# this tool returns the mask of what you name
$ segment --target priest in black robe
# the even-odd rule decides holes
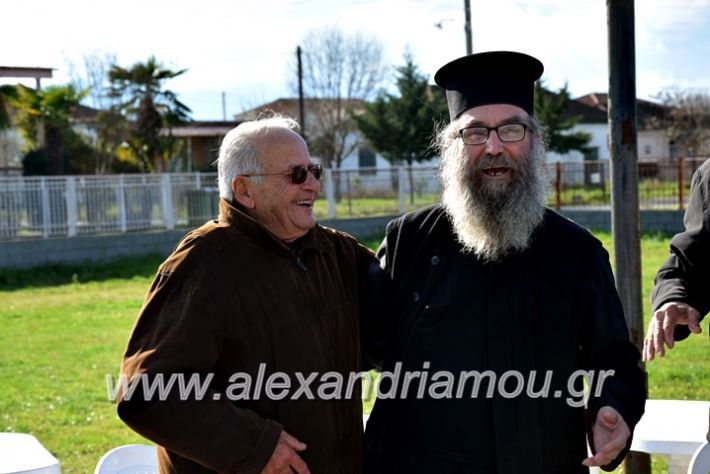
[[[437,134],[437,145],[441,154],[442,203],[404,215],[389,224],[379,254],[382,272],[373,275],[383,296],[381,309],[363,324],[364,348],[371,363],[382,371],[377,400],[366,429],[366,471],[375,473],[500,474],[584,474],[591,465],[610,470],[619,464],[630,447],[633,429],[644,411],[645,391],[638,350],[630,341],[606,250],[588,231],[545,207],[547,183],[543,132],[533,116],[533,86],[544,68],[536,58],[514,52],[490,52],[466,56],[444,65],[434,79],[446,91],[451,122]]]

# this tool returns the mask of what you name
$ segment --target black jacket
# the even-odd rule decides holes
[[[605,249],[589,232],[548,209],[528,251],[489,265],[461,253],[449,221],[441,206],[432,206],[404,216],[390,223],[379,254],[387,285],[387,308],[378,322],[368,321],[363,328],[372,343],[366,348],[372,363],[387,372],[427,371],[430,383],[423,393],[416,393],[421,383],[412,382],[406,396],[377,400],[366,429],[367,472],[433,473],[564,474],[588,472],[581,462],[586,456],[585,435],[599,408],[608,404],[618,410],[632,430],[641,417],[645,401],[643,376],[638,364],[639,353],[630,341]],[[583,369],[599,375],[601,370],[614,371],[585,409],[573,395],[581,386],[580,378],[568,387],[575,371]],[[490,378],[482,380],[477,394],[469,383],[459,394],[460,376],[448,391],[441,370],[457,376],[463,372],[480,375],[491,370],[498,380],[489,398]],[[522,374],[525,391],[515,394],[518,379],[514,372]],[[547,372],[551,373],[547,396],[541,394]],[[378,391],[386,394],[391,383]],[[626,449],[613,464],[620,463]]]
[[[691,186],[691,194],[684,218],[684,231],[674,236],[670,245],[670,256],[657,273],[651,297],[654,312],[664,304],[670,301],[678,301],[688,304],[698,310],[703,318],[710,310],[710,160],[706,160],[694,174]],[[689,333],[687,325],[676,326],[675,339],[679,341],[688,337]]]

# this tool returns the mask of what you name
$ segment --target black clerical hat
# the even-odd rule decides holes
[[[468,109],[481,105],[501,103],[516,105],[533,115],[534,83],[542,74],[544,68],[542,63],[534,57],[522,53],[507,51],[493,51],[468,55],[449,62],[438,70],[434,77],[436,84],[446,90],[447,99],[451,122]]]

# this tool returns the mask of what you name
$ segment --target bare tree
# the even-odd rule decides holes
[[[364,36],[360,34],[347,35],[338,29],[332,27],[307,33],[301,44],[303,52],[303,83],[304,95],[307,100],[304,129],[311,149],[314,155],[322,159],[324,166],[332,168],[340,168],[343,159],[355,150],[360,144],[355,133],[356,127],[350,117],[350,112],[360,107],[361,103],[374,95],[386,72],[386,68],[383,64],[383,45],[377,38]],[[294,73],[291,87],[294,92],[298,90],[298,78]]]
[[[683,90],[674,88],[663,91],[656,96],[666,108],[662,118],[654,118],[652,125],[665,127],[668,133],[668,137],[678,150],[681,155],[689,156],[710,156],[710,96],[707,92],[696,90]]]
[[[90,106],[97,110],[94,119],[85,125],[93,131],[85,137],[96,151],[94,168],[95,173],[105,173],[113,170],[116,156],[121,145],[128,139],[130,131],[130,124],[121,116],[113,111],[121,101],[109,95],[109,72],[112,66],[117,63],[116,53],[97,50],[90,50],[82,54],[81,64],[77,65],[70,61],[66,61],[70,73],[71,83],[79,90],[88,90],[87,100]]]
[[[90,50],[82,54],[82,64],[78,66],[70,60],[66,61],[68,66],[71,82],[79,90],[89,89],[90,91],[87,97],[90,101],[90,105],[95,109],[106,110],[110,108],[112,104],[107,92],[109,86],[108,75],[110,69],[113,64],[117,64],[117,57],[115,53],[109,52],[103,52],[99,50]]]

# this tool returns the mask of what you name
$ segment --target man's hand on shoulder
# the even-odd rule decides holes
[[[643,361],[652,361],[657,353],[659,357],[664,357],[665,353],[665,345],[671,350],[674,346],[674,331],[677,325],[687,325],[689,329],[692,333],[699,334],[701,330],[699,322],[700,318],[699,312],[691,306],[680,302],[671,301],[666,303],[657,310],[652,316],[644,342],[643,353]]]
[[[604,406],[598,412],[592,431],[593,438],[590,442],[594,449],[595,454],[591,457],[585,459],[582,464],[589,467],[596,466],[605,466],[611,463],[619,454],[625,446],[629,437],[631,432],[627,424],[617,410],[609,406]]]
[[[283,430],[280,435],[278,443],[269,461],[260,474],[293,474],[294,472],[298,474],[311,474],[304,460],[296,453],[306,450],[307,446],[303,443]]]

